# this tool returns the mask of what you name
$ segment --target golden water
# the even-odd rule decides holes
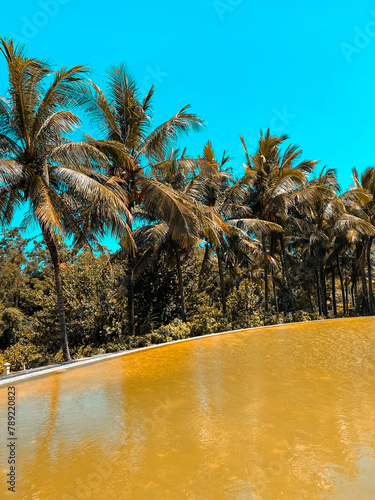
[[[172,499],[222,500],[334,499],[373,500],[375,496],[375,319],[352,319],[291,325],[205,338],[135,353],[13,384],[17,391],[17,476],[16,494],[7,491],[4,476],[8,469],[5,450],[7,386],[0,386],[0,432],[1,440],[0,463],[3,481],[0,485],[0,497],[32,500],[115,499],[167,500]]]

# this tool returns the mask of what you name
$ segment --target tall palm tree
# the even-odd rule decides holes
[[[205,243],[205,251],[201,267],[200,278],[203,274],[206,264],[209,260],[211,251],[215,249],[220,282],[220,291],[223,317],[227,315],[224,269],[225,263],[233,270],[239,261],[249,264],[255,254],[259,259],[259,242],[249,235],[261,232],[268,233],[272,230],[279,230],[279,226],[273,223],[252,218],[251,209],[243,204],[243,200],[246,193],[246,187],[241,179],[235,181],[226,166],[230,159],[224,151],[221,160],[216,160],[212,144],[208,141],[203,150],[203,156],[198,158],[193,176],[186,188],[186,192],[201,205],[208,207],[226,223],[227,230],[221,232],[218,239],[215,232],[206,234]]]
[[[162,250],[166,253],[168,266],[176,266],[179,284],[181,304],[181,314],[183,322],[187,321],[183,279],[181,263],[183,256],[188,254],[198,247],[203,239],[212,241],[217,244],[218,238],[221,233],[227,231],[227,227],[218,214],[208,206],[197,203],[188,191],[187,186],[193,174],[196,161],[185,156],[185,149],[180,157],[179,150],[172,150],[167,155],[155,156],[155,161],[151,164],[148,174],[139,181],[142,186],[139,208],[136,213],[150,224],[137,231],[137,237],[148,240],[153,254],[158,255]]]
[[[295,209],[297,215],[291,222],[296,228],[300,236],[299,245],[302,256],[302,265],[307,266],[308,261],[312,266],[315,274],[319,311],[324,316],[328,316],[327,299],[327,290],[325,268],[333,240],[335,223],[345,210],[342,202],[338,197],[339,188],[335,169],[322,168],[318,176],[305,183],[302,189],[297,192],[295,199]]]
[[[353,178],[354,186],[342,195],[342,199],[347,209],[348,214],[343,216],[338,222],[339,226],[351,231],[354,230],[362,235],[362,250],[359,264],[362,268],[362,281],[364,294],[366,295],[367,286],[364,267],[366,261],[368,278],[368,308],[370,316],[374,314],[374,299],[371,258],[372,246],[375,234],[375,167],[369,167],[360,177],[356,169],[353,169]]]
[[[77,83],[81,82],[87,71],[82,66],[54,71],[45,62],[27,57],[23,47],[15,45],[11,39],[0,39],[0,49],[6,59],[9,75],[9,98],[0,97],[0,200],[1,222],[6,225],[10,224],[17,209],[25,204],[29,209],[22,226],[35,222],[39,225],[53,264],[57,297],[57,306],[62,349],[65,359],[70,360],[59,258],[56,242],[63,237],[73,237],[73,244],[81,246],[88,238],[89,232],[92,237],[102,236],[109,228],[114,235],[130,233],[121,215],[131,217],[123,200],[102,184],[105,180],[100,172],[96,172],[93,167],[106,160],[105,156],[89,144],[73,142],[64,136],[79,126],[79,118],[69,110],[72,90]]]
[[[261,132],[257,150],[253,156],[249,155],[244,138],[240,136],[245,155],[245,173],[244,180],[249,186],[245,200],[245,204],[249,206],[254,216],[263,221],[271,222],[282,226],[287,214],[288,203],[294,191],[306,181],[306,175],[312,171],[316,162],[312,161],[302,161],[298,163],[301,152],[297,146],[289,145],[283,154],[280,148],[289,136],[272,136],[268,129],[265,135]],[[264,257],[265,311],[269,309],[269,274],[272,261],[271,248],[274,247],[272,240],[275,234],[267,235],[265,232],[262,236],[262,242]],[[283,270],[286,274],[292,311],[295,311],[294,301],[286,255],[283,233],[279,232]]]
[[[231,186],[231,176],[225,166],[229,159],[224,152],[221,161],[217,161],[210,141],[208,141],[203,149],[203,156],[198,158],[197,167],[190,182],[186,188],[186,192],[201,204],[208,207],[222,218],[224,218],[223,207],[226,206],[225,199]],[[224,237],[217,239],[216,234],[208,234],[205,243],[205,249],[200,276],[202,278],[206,265],[209,260],[212,247],[215,248],[219,273],[223,317],[226,317],[226,296],[224,275],[223,262],[224,253],[223,251],[226,241]]]
[[[192,130],[197,131],[202,128],[203,122],[199,117],[189,112],[189,106],[184,107],[168,120],[155,128],[152,127],[152,100],[155,90],[153,85],[144,97],[140,96],[137,84],[130,74],[124,64],[118,66],[111,66],[107,74],[107,84],[104,92],[93,82],[76,84],[75,97],[76,105],[83,106],[99,138],[86,137],[88,144],[94,146],[108,158],[108,172],[111,176],[111,182],[122,189],[126,198],[128,211],[132,213],[135,206],[140,204],[146,197],[150,199],[150,203],[160,202],[160,220],[168,220],[170,205],[174,201],[171,191],[165,191],[162,184],[147,176],[151,164],[158,163],[168,155],[171,147],[184,134]],[[130,335],[135,335],[134,306],[134,271],[135,259],[130,252],[128,256],[128,274],[127,279],[129,330]],[[133,230],[130,216],[128,221],[129,231]],[[179,201],[174,208],[179,211]],[[166,213],[161,212],[166,207]]]

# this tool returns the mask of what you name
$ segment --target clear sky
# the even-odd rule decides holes
[[[27,42],[29,55],[46,58],[59,65],[87,64],[95,71],[94,78],[101,86],[103,74],[109,65],[125,61],[145,91],[153,82],[157,87],[155,102],[155,125],[165,120],[186,104],[207,121],[207,128],[203,133],[192,134],[180,144],[188,147],[189,154],[198,154],[210,138],[218,155],[226,148],[235,159],[233,165],[235,173],[241,173],[242,155],[238,137],[241,133],[253,149],[260,128],[270,127],[273,134],[288,133],[292,142],[301,146],[307,159],[321,160],[321,165],[337,168],[342,188],[348,188],[353,165],[360,170],[375,163],[375,2],[368,0],[324,0],[305,1],[205,0],[174,1],[156,0],[31,0],[1,1],[0,36],[10,35]],[[4,61],[0,60],[0,96],[5,94],[7,79]]]

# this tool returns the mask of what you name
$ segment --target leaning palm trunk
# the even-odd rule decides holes
[[[284,262],[286,280],[288,289],[289,297],[291,308],[293,315],[296,311],[296,308],[294,298],[290,275],[287,260],[285,248],[284,238],[282,233],[280,233],[279,237],[280,241],[282,258]]]
[[[218,265],[220,280],[221,297],[222,307],[222,312],[224,317],[226,317],[227,313],[226,306],[226,296],[225,285],[223,267],[222,259],[220,249],[216,246],[216,251],[217,255]]]
[[[373,239],[374,238],[370,236],[367,248],[367,264],[368,270],[369,292],[369,314],[372,315],[374,314],[374,296],[373,291],[372,276],[371,255],[371,251]]]
[[[43,235],[45,242],[50,254],[54,270],[56,291],[57,297],[57,308],[61,341],[61,345],[63,354],[65,360],[71,360],[69,348],[66,328],[66,324],[64,303],[62,289],[62,282],[61,278],[60,265],[58,253],[55,243],[53,240],[52,236],[48,230],[44,230]]]
[[[181,308],[181,314],[182,320],[185,324],[186,322],[186,311],[185,298],[183,280],[181,265],[180,256],[177,246],[175,246],[175,251],[177,266],[179,285],[180,290]]]

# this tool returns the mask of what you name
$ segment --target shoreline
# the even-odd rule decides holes
[[[81,358],[52,365],[49,365],[32,369],[0,376],[0,387],[10,381],[22,381],[26,379],[45,376],[51,373],[64,371],[71,368],[79,367],[86,364],[99,362],[116,357],[132,354],[151,349],[160,348],[183,342],[192,341],[215,336],[228,335],[228,334],[249,332],[262,329],[284,327],[289,327],[295,325],[347,320],[353,320],[367,318],[372,316],[354,316],[356,317],[334,318],[330,318],[322,320],[303,321],[287,323],[283,323],[272,325],[260,326],[236,330],[215,333],[167,342],[144,347],[103,354],[86,358]]]

